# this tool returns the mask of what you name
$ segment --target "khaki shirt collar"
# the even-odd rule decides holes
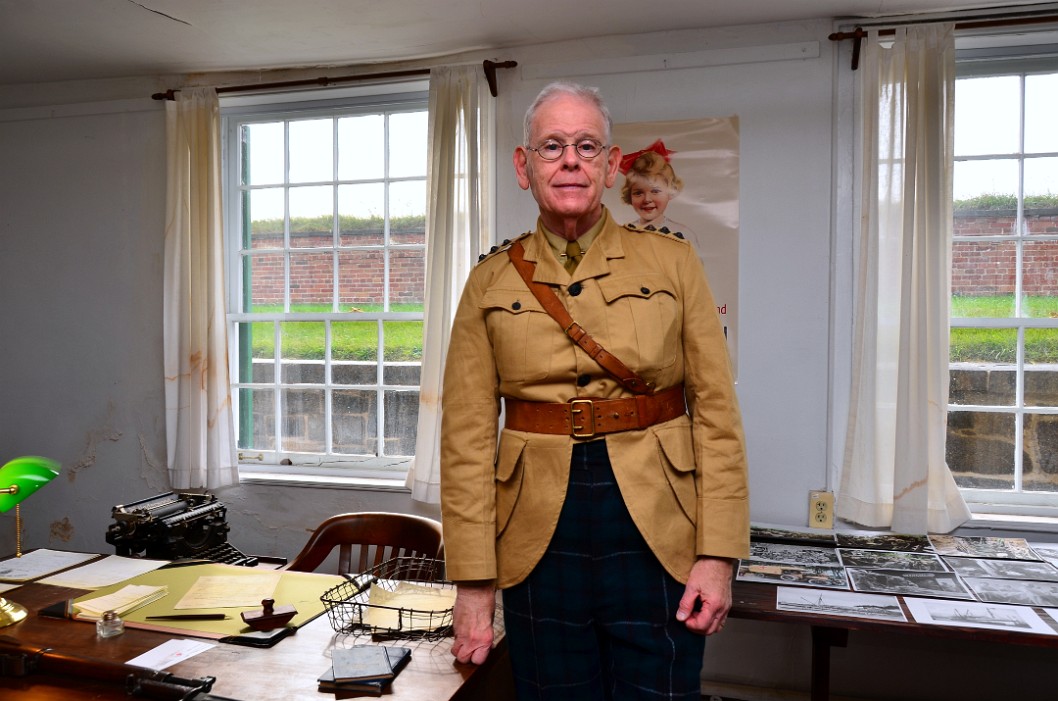
[[[537,263],[533,280],[550,284],[564,285],[572,281],[610,274],[609,259],[624,257],[619,232],[620,227],[614,222],[608,210],[604,207],[602,217],[591,229],[577,239],[586,254],[571,277],[562,265],[560,255],[565,252],[566,240],[550,231],[538,220],[536,232],[525,243],[525,260]]]

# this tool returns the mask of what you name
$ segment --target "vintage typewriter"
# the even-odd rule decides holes
[[[115,506],[112,510],[113,523],[108,528],[105,541],[115,546],[117,555],[169,560],[203,560],[252,567],[258,565],[258,558],[244,554],[226,540],[230,526],[226,523],[226,507],[214,495],[170,492],[128,504]]]

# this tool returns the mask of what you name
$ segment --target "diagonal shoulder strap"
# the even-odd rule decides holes
[[[615,356],[610,353],[593,339],[584,328],[575,322],[550,286],[533,280],[535,264],[524,259],[524,251],[520,241],[516,241],[507,249],[510,260],[532,293],[551,317],[558,323],[568,337],[589,355],[624,387],[635,394],[654,395],[654,390],[645,381]]]

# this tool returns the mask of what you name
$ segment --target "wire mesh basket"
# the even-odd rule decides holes
[[[435,641],[450,635],[452,631],[452,608],[450,602],[454,592],[454,584],[444,579],[444,561],[435,559],[407,557],[397,557],[382,563],[358,575],[346,575],[348,581],[338,584],[325,592],[321,597],[333,630],[345,633],[369,633],[376,639],[417,639]],[[432,592],[436,594],[439,601],[446,602],[444,608],[428,610],[424,608],[403,606],[400,601],[410,601],[405,595],[410,591],[417,593],[416,601],[421,601]]]

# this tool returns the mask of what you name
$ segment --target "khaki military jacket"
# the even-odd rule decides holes
[[[748,554],[749,505],[744,437],[722,327],[700,262],[689,243],[672,235],[621,227],[606,212],[604,225],[572,276],[558,263],[541,228],[521,238],[526,260],[536,262],[535,279],[551,285],[574,319],[602,345],[660,391],[684,381],[690,414],[644,429],[605,435],[613,470],[631,517],[667,571],[684,583],[698,554],[742,559]],[[540,560],[555,529],[566,491],[574,437],[507,430],[500,427],[501,397],[560,403],[577,397],[608,398],[632,396],[574,343],[542,308],[501,249],[478,264],[469,276],[455,317],[444,376],[441,452],[441,500],[448,578],[458,581],[495,579],[501,589],[523,580]]]

